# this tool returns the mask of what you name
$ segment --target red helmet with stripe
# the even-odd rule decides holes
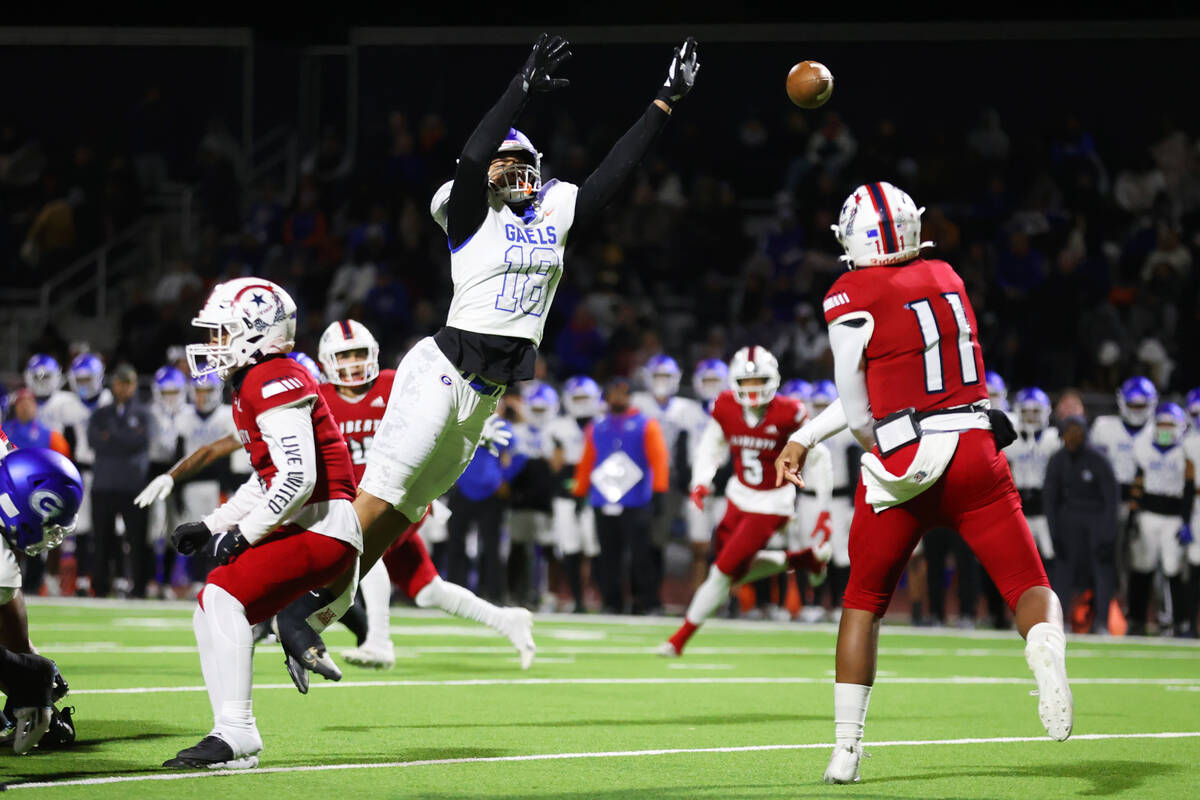
[[[845,253],[840,259],[847,262],[851,268],[897,264],[918,257],[921,248],[932,246],[932,242],[920,242],[922,207],[918,208],[908,194],[887,182],[880,181],[859,186],[844,202],[836,225],[831,226]]]
[[[349,387],[371,384],[379,376],[379,345],[367,327],[356,320],[344,319],[331,323],[323,333],[319,342],[318,359],[330,383],[338,386]],[[354,351],[363,351],[363,358],[347,359],[343,355]]]

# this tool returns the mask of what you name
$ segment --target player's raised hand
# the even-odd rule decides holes
[[[776,487],[782,486],[783,481],[786,480],[800,488],[804,488],[805,484],[800,474],[807,458],[808,448],[796,442],[789,441],[775,462],[776,476]]]
[[[531,53],[521,71],[525,91],[549,92],[569,85],[569,80],[561,78],[553,78],[553,74],[561,64],[572,56],[568,40],[558,35],[551,36],[544,32],[534,44]]]
[[[658,99],[672,105],[680,100],[691,90],[700,67],[697,57],[697,41],[692,37],[688,37],[680,48],[675,48],[673,58],[668,70],[667,78],[657,95]]]

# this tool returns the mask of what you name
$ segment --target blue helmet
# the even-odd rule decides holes
[[[541,188],[540,168],[541,156],[528,137],[517,129],[511,127],[494,154],[493,159],[516,157],[519,161],[493,171],[489,168],[488,187],[504,201],[511,203],[519,203],[536,197]]]
[[[1006,412],[1010,410],[1007,394],[1007,385],[1003,378],[997,373],[988,369],[985,373],[985,381],[987,390],[992,408]]]
[[[68,382],[74,392],[83,400],[89,400],[99,395],[102,390],[105,372],[104,362],[94,353],[86,352],[80,354],[73,359],[68,371]]]
[[[814,413],[818,413],[826,407],[834,402],[838,397],[836,386],[832,380],[822,380],[813,384],[812,391],[810,397],[809,403],[813,408]],[[817,410],[815,406],[822,406]]]
[[[187,379],[182,371],[173,366],[168,365],[160,368],[155,372],[152,387],[152,393],[154,402],[173,412],[182,407],[187,386]]]
[[[562,393],[563,404],[571,417],[581,418],[598,416],[601,412],[603,394],[598,384],[590,376],[572,376],[563,384]]]
[[[48,354],[36,354],[28,360],[24,373],[24,379],[26,384],[39,399],[44,399],[61,387],[62,381],[62,371],[58,361]]]
[[[784,395],[801,401],[807,404],[811,399],[813,391],[813,384],[803,379],[791,379],[784,383],[779,392]]]
[[[1181,406],[1172,402],[1163,402],[1156,407],[1154,412],[1155,432],[1154,430],[1155,443],[1163,447],[1172,447],[1182,439],[1188,428],[1188,416]]]
[[[287,357],[304,366],[318,383],[324,383],[326,380],[319,365],[309,356],[301,351],[294,350],[287,353]]]
[[[1195,423],[1200,427],[1200,386],[1191,390],[1187,393],[1185,401],[1186,405],[1186,411]]]
[[[1156,388],[1150,380],[1143,376],[1134,376],[1123,382],[1117,392],[1117,402],[1120,414],[1125,423],[1134,427],[1141,427],[1149,420],[1158,401],[1158,393]]]
[[[214,373],[206,373],[197,377],[193,377],[188,386],[192,401],[198,411],[206,414],[215,410],[220,406],[223,396],[223,381]]]
[[[699,398],[707,402],[713,400],[729,386],[729,367],[723,360],[715,358],[701,360],[696,366],[692,376],[693,388]]]
[[[70,460],[56,451],[43,448],[27,448],[13,451],[0,461],[0,532],[13,548],[29,555],[35,555],[59,545],[75,527],[77,514],[83,497],[83,482],[78,470]]]
[[[527,407],[531,423],[538,428],[542,428],[549,424],[552,419],[557,416],[560,408],[558,392],[550,385],[544,382],[536,381],[526,387],[522,392],[523,399]]]
[[[1015,394],[1015,405],[1018,416],[1017,427],[1023,431],[1034,433],[1043,430],[1048,426],[1051,414],[1051,404],[1049,396],[1041,389],[1037,387],[1024,387]]]
[[[677,362],[667,354],[659,354],[649,358],[643,368],[643,380],[645,384],[656,398],[668,398],[676,394],[679,388],[682,372]]]

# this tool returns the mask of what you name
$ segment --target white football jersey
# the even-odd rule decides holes
[[[530,459],[548,459],[554,451],[554,445],[548,433],[548,428],[538,428],[526,423],[513,423],[513,438],[514,452],[525,456]]]
[[[539,192],[540,211],[536,219],[526,223],[502,201],[488,192],[488,210],[481,225],[468,240],[450,253],[454,291],[446,325],[467,331],[523,338],[540,345],[549,308],[562,275],[564,250],[568,233],[573,223],[578,186],[551,180]],[[431,204],[431,214],[444,231],[447,227],[447,207],[453,180],[437,189]]]
[[[1147,425],[1131,433],[1119,416],[1113,415],[1100,416],[1094,421],[1090,435],[1090,443],[1106,455],[1111,463],[1118,483],[1122,485],[1128,485],[1133,481],[1136,471],[1133,452],[1135,440],[1141,438],[1148,430]]]
[[[1143,487],[1146,494],[1182,498],[1186,480],[1186,471],[1187,458],[1182,444],[1177,444],[1164,450],[1157,447],[1148,436],[1138,436],[1134,446],[1133,454],[1136,468],[1143,473]]]
[[[63,394],[67,396],[55,401],[51,414],[62,427],[57,429],[65,433],[69,430],[73,431],[74,445],[71,456],[73,461],[80,466],[89,467],[94,463],[95,453],[88,441],[87,430],[89,420],[95,409],[112,403],[113,399],[111,392],[106,387],[99,395],[95,407],[90,407],[74,392],[56,392],[55,395]],[[45,420],[46,415],[44,406],[39,412],[39,419]],[[46,406],[52,403],[48,400]]]
[[[1021,433],[1003,452],[1008,461],[1015,485],[1019,489],[1043,489],[1047,465],[1050,457],[1062,447],[1057,428],[1049,427],[1035,434]]]
[[[551,451],[557,447],[562,447],[564,462],[571,465],[578,464],[582,457],[585,445],[585,438],[584,431],[572,416],[562,415],[553,419],[546,427],[546,434],[550,442]]]
[[[68,425],[73,423],[78,414],[77,406],[82,405],[80,399],[72,392],[64,390],[55,390],[43,401],[38,401],[37,419],[51,429],[60,433],[64,432]]]
[[[230,435],[238,438],[238,432],[233,417],[231,405],[223,403],[206,417],[194,412],[191,426],[182,431],[185,437],[185,452],[191,453],[203,446],[211,443]],[[248,474],[251,470],[249,456],[245,448],[239,448],[230,455],[231,470],[235,473]]]
[[[188,433],[198,425],[199,419],[195,410],[192,406],[185,404],[172,413],[158,403],[151,405],[151,413],[155,423],[154,436],[150,442],[149,451],[150,461],[160,463],[173,463],[176,459],[176,444],[179,437],[185,438],[185,455],[191,452],[187,447]]]
[[[633,394],[631,398],[631,405],[649,419],[658,419],[669,453],[673,458],[679,436],[684,432],[688,432],[687,455],[689,463],[694,462],[695,453],[700,439],[711,418],[698,401],[686,397],[672,396],[665,406],[659,404],[655,397],[649,392],[640,391]]]

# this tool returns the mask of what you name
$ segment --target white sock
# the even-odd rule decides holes
[[[746,574],[735,584],[739,586],[754,582],[763,578],[783,572],[788,569],[787,552],[779,550],[763,550],[756,553]]]
[[[236,729],[254,728],[254,719],[251,709],[251,695],[253,664],[253,634],[241,603],[221,587],[209,583],[204,590],[205,615],[209,623],[212,649],[220,677],[222,692],[220,712],[216,727],[230,727]]]
[[[501,633],[506,633],[502,629],[503,613],[502,609],[478,597],[462,586],[435,577],[419,591],[414,599],[418,607],[425,608],[436,607],[451,615],[479,622]]]
[[[203,608],[198,604],[193,615],[193,628],[198,648],[203,677],[208,693],[214,721],[219,717],[224,699],[220,673],[217,661],[217,655],[213,648],[209,621]]]
[[[1050,622],[1040,622],[1030,628],[1026,636],[1026,650],[1033,646],[1045,643],[1061,654],[1065,655],[1065,634],[1061,626]]]
[[[837,745],[861,743],[872,686],[843,683],[835,683],[835,733]]]
[[[392,584],[385,564],[380,560],[363,576],[359,584],[365,603],[368,627],[365,644],[378,645],[386,649],[391,646],[390,633],[390,602],[392,590]]]
[[[685,617],[688,621],[697,626],[702,624],[725,602],[728,597],[732,582],[730,577],[726,575],[713,564],[710,569],[705,581],[698,587],[688,607]]]

